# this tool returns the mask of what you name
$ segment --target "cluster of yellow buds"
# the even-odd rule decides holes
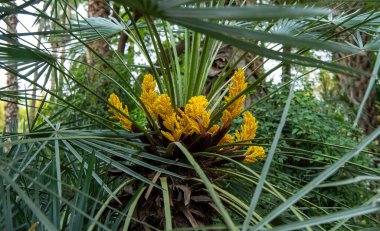
[[[140,98],[147,111],[155,121],[148,121],[151,123],[157,123],[160,129],[164,139],[173,142],[189,140],[189,137],[200,136],[201,141],[203,137],[206,141],[215,140],[209,144],[226,145],[238,142],[250,145],[255,137],[258,123],[253,115],[248,111],[244,113],[244,124],[240,126],[240,130],[235,130],[235,137],[227,133],[231,123],[235,118],[243,112],[243,106],[246,96],[243,94],[236,98],[247,86],[244,73],[242,69],[238,69],[234,74],[228,87],[229,91],[227,96],[225,96],[225,103],[229,103],[233,99],[235,100],[222,112],[221,127],[217,124],[210,126],[210,120],[211,112],[207,109],[209,102],[205,96],[193,96],[183,108],[174,108],[168,94],[160,94],[156,89],[156,82],[151,74],[145,75],[142,85],[142,93]],[[108,100],[111,105],[118,109],[110,108],[109,112],[114,115],[111,117],[119,120],[124,129],[131,130],[132,123],[121,113],[117,110],[121,111],[128,116],[128,108],[123,106],[116,94],[112,94]],[[244,155],[244,163],[252,163],[265,158],[265,153],[263,148],[259,146],[250,146]],[[228,151],[228,149],[222,149],[224,151]],[[235,149],[239,148],[238,145]]]

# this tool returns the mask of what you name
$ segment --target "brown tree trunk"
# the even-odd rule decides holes
[[[98,17],[107,18],[110,14],[109,0],[89,0],[88,3],[88,16],[91,17]],[[109,48],[107,42],[103,40],[99,40],[90,44],[91,48],[95,50],[100,56],[104,56],[109,54]]]
[[[110,14],[109,0],[89,0],[88,3],[88,17],[98,17],[107,18]],[[106,41],[102,39],[99,40],[91,43],[89,45],[96,53],[102,57],[107,57],[111,54],[110,53],[109,47]],[[91,82],[94,78],[94,72],[92,67],[93,67],[95,63],[94,60],[94,56],[91,51],[87,50],[86,59],[87,59],[87,63],[89,66],[89,70],[88,74]]]
[[[7,104],[5,108],[6,131],[8,132],[12,131],[17,132],[18,124],[18,108],[17,104],[18,102],[17,98],[11,98]],[[7,29],[10,34],[17,34],[17,27],[18,21],[17,16],[16,14],[12,14],[7,17],[6,21],[7,25]],[[8,72],[7,75],[7,86],[9,91],[16,91],[18,90],[18,86],[17,77],[15,74]],[[12,44],[18,43],[17,42],[17,36],[14,36],[15,39]],[[15,70],[17,69],[17,65],[15,65],[11,68]],[[17,130],[13,130],[13,128],[15,129]]]
[[[334,59],[338,59],[338,62],[344,65],[362,70],[368,73],[368,76],[355,77],[342,74],[338,74],[336,75],[339,85],[339,92],[348,103],[357,111],[368,87],[372,70],[371,54],[367,52],[363,52],[353,56],[345,57],[346,55],[339,52],[333,53]],[[375,86],[371,92],[369,97],[366,102],[358,124],[363,129],[366,134],[369,134],[378,127],[377,120],[376,99]],[[356,2],[349,3],[344,6],[345,9],[355,9],[364,7],[366,3]],[[343,40],[353,44],[356,43],[351,34],[343,33],[338,40]],[[361,36],[364,44],[370,40],[369,35],[362,33]]]
[[[337,74],[336,77],[339,83],[339,87],[340,93],[348,102],[352,106],[357,110],[359,106],[362,101],[369,84],[370,78],[369,76],[365,76],[359,77],[349,76],[341,74]],[[375,88],[373,88],[368,99],[367,100],[363,109],[363,112],[358,122],[358,125],[363,128],[366,134],[370,134],[373,130],[377,128],[376,94],[375,92]],[[370,75],[372,69],[372,65],[370,55],[366,51],[362,54],[358,54],[344,59],[344,54],[340,53],[335,53],[334,57],[338,59],[343,58],[339,62],[344,65],[356,68],[365,71]]]
[[[119,38],[118,47],[117,49],[119,53],[124,54],[126,46],[127,41],[128,43],[128,38],[127,34],[123,31],[122,31]],[[138,12],[134,12],[132,16],[132,20],[135,22],[137,22],[142,16],[142,14]]]

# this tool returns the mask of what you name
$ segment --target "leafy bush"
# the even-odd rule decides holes
[[[287,175],[287,180],[292,184],[299,184],[303,185],[313,179],[324,166],[333,163],[334,160],[342,157],[348,149],[352,148],[352,144],[360,142],[363,139],[364,135],[361,129],[357,127],[353,127],[351,121],[344,121],[344,116],[336,113],[331,113],[331,105],[320,99],[317,99],[309,85],[306,85],[301,89],[296,90],[286,122],[282,132],[282,136],[275,157],[274,167],[279,173],[280,181],[274,179],[273,183],[277,185],[282,184],[283,176]],[[360,181],[353,184],[348,183],[341,185],[320,188],[314,191],[314,193],[308,196],[309,200],[321,207],[333,207],[340,208],[343,206],[354,207],[367,202],[377,194],[376,189],[380,186],[375,182]],[[258,137],[268,137],[268,139],[262,139],[262,142],[268,142],[274,137],[288,94],[286,91],[280,91],[259,104],[254,108],[253,112],[260,120],[259,122]],[[375,158],[378,154],[370,152],[370,147],[366,152],[359,155],[351,160],[349,167],[340,169],[335,176],[330,178],[329,182],[339,182],[357,177],[361,178],[363,169],[371,170],[375,164]],[[268,88],[275,91],[275,88],[269,84]],[[372,148],[375,148],[374,143]]]

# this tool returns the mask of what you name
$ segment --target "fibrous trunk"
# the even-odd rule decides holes
[[[18,109],[17,102],[18,102],[17,98],[10,98],[9,101],[6,106],[5,110],[6,116],[5,114],[6,122],[6,128],[8,132],[12,130],[12,128],[16,128],[17,130],[17,125]],[[7,29],[10,35],[11,34],[16,34],[17,32],[17,22],[18,24],[17,16],[16,14],[12,14],[7,17]],[[7,86],[9,91],[17,91],[18,89],[18,85],[17,78],[16,74],[9,72],[7,74]],[[15,35],[14,40],[13,39],[12,44],[18,43]],[[13,65],[11,69],[16,70],[17,69],[17,65]]]
[[[109,16],[110,12],[109,1],[107,0],[89,0],[88,5],[88,16],[91,17],[99,17],[106,18]],[[90,47],[96,51],[100,56],[108,55],[109,51],[109,48],[107,42],[101,39],[90,44]]]
[[[99,17],[106,18],[109,16],[110,12],[109,0],[89,0],[88,3],[88,16],[91,17]],[[109,56],[110,52],[108,44],[104,39],[100,39],[89,44],[90,48],[94,50],[99,56],[105,58]],[[89,50],[87,50],[86,59],[87,59],[87,63],[89,66],[89,73],[88,73],[90,80],[93,80],[94,78],[93,66],[95,65],[94,58],[94,54]]]
[[[334,53],[334,58],[340,63],[346,66],[352,67],[367,72],[369,76],[362,76],[358,77],[341,74],[337,74],[336,77],[339,83],[339,89],[340,93],[357,112],[360,104],[363,100],[366,91],[369,85],[370,77],[372,70],[372,65],[370,53],[363,51],[361,53],[346,57],[345,54],[338,52]],[[376,98],[375,88],[373,87],[363,109],[361,116],[357,124],[363,129],[366,134],[370,134],[373,130],[377,128],[377,121]],[[353,35],[346,33],[342,33],[337,40],[343,40],[352,44],[356,44]],[[350,3],[344,6],[344,9],[350,10],[364,7],[365,3],[353,2],[355,3]],[[360,35],[364,44],[370,40],[369,35],[362,33]]]

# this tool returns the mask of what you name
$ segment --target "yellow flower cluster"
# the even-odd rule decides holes
[[[225,102],[228,103],[240,93],[247,88],[247,84],[245,80],[245,76],[244,72],[240,67],[234,74],[231,80],[232,83],[228,85],[229,92],[227,96],[225,96]],[[243,105],[246,98],[247,97],[243,94],[237,99],[227,107],[227,109],[223,111],[222,116],[222,123],[224,126],[228,126],[232,121],[237,116],[243,111]]]
[[[181,121],[179,116],[175,113],[173,113],[173,114],[165,118],[164,122],[163,123],[165,127],[168,131],[165,131],[161,130],[161,133],[169,140],[173,142],[175,141],[179,141],[184,132],[184,130],[181,125]]]
[[[226,145],[234,142],[235,141],[235,137],[227,133],[228,134],[225,134],[223,138],[219,141],[218,145]]]
[[[159,95],[156,89],[156,83],[152,75],[145,75],[142,85],[142,93],[140,98],[151,115],[157,120],[161,118],[166,131],[160,131],[169,141],[179,141],[182,136],[188,136],[195,133],[198,134],[204,133],[210,122],[210,112],[206,110],[208,102],[205,96],[196,96],[192,97],[182,110],[178,109],[174,111],[170,98],[167,94]],[[214,126],[209,130],[214,132],[219,128]]]
[[[125,104],[125,106],[124,108],[117,95],[113,93],[112,93],[109,98],[108,101],[110,104],[114,106],[115,108],[109,108],[109,112],[114,115],[110,117],[112,118],[110,119],[118,119],[121,123],[122,127],[128,130],[131,130],[132,126],[132,124],[123,114],[118,111],[119,110],[121,111],[126,115],[129,115],[128,108]],[[118,110],[115,109],[116,108],[117,108]]]
[[[252,139],[254,139],[256,135],[256,131],[258,126],[258,122],[257,122],[255,117],[249,112],[246,112],[243,114],[244,124],[240,126],[241,131],[237,130],[235,130],[235,137],[227,133],[219,143],[219,145],[224,145],[235,142],[239,142],[243,141],[242,143],[248,144],[252,144]],[[265,156],[265,152],[263,148],[258,146],[252,146],[248,148],[248,149],[244,155],[245,155],[244,162],[248,163],[252,163],[257,161],[259,159],[263,159]]]
[[[236,140],[239,141],[251,140],[255,138],[256,134],[256,131],[258,126],[258,122],[257,122],[255,117],[249,112],[245,112],[243,116],[244,122],[244,124],[240,126],[241,132],[237,130],[235,132]]]
[[[249,163],[254,163],[259,160],[263,160],[266,156],[263,147],[259,146],[250,146],[245,154],[245,157],[243,161],[245,163],[251,164]]]
[[[179,111],[185,123],[189,123],[191,128],[189,131],[189,135],[193,133],[195,133],[199,134],[205,130],[209,125],[210,121],[210,112],[205,109],[208,105],[208,101],[205,96],[193,96],[185,106],[184,111],[183,113],[180,109]]]
[[[156,89],[156,82],[151,74],[144,76],[142,87],[142,92],[140,99],[146,108],[148,113],[159,123],[162,135],[172,142],[182,140],[186,137],[195,134],[199,134],[203,136],[211,136],[228,128],[230,124],[243,110],[243,106],[246,96],[242,95],[229,105],[222,113],[222,129],[216,124],[207,129],[210,125],[210,112],[206,109],[209,103],[205,96],[193,96],[183,108],[174,109],[170,97],[166,94],[160,94]],[[244,124],[240,126],[240,131],[236,129],[234,137],[227,133],[220,141],[217,145],[225,145],[235,142],[242,142],[246,144],[251,144],[256,135],[258,123],[253,115],[249,112],[245,112],[243,116],[244,120]],[[234,74],[228,87],[229,91],[227,96],[225,96],[225,102],[228,103],[244,90],[248,87],[245,78],[243,70],[240,67]],[[250,146],[245,154],[244,163],[252,163],[258,160],[265,158],[265,152],[263,148],[258,146]],[[114,115],[110,118],[115,118],[119,120],[124,128],[131,130],[132,123],[114,108],[110,108],[109,112]],[[123,106],[116,94],[111,94],[108,100],[114,107],[128,115],[128,108]]]
[[[145,78],[144,79],[142,85],[142,93],[140,97],[140,98],[142,102],[145,106],[147,110],[150,115],[157,120],[158,119],[158,115],[161,114],[166,116],[171,115],[174,111],[171,103],[170,98],[167,94],[163,94],[159,96],[158,92],[156,89],[156,81],[155,81],[153,76],[149,74],[148,74],[143,77]]]
[[[210,113],[205,109],[208,104],[207,100],[208,99],[204,98],[205,102],[197,96],[191,98],[189,102],[185,107],[184,111],[178,108],[178,112],[174,112],[170,115],[166,117],[163,117],[163,124],[168,131],[160,131],[168,140],[173,141],[179,141],[183,135],[183,137],[191,135],[195,133],[199,134],[207,128],[209,121],[209,117]],[[202,103],[197,104],[196,101],[200,101]]]
[[[153,111],[163,119],[173,114],[174,112],[174,111],[170,98],[167,94],[161,94],[157,99],[154,106]]]

